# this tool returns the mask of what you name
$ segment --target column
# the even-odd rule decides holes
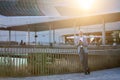
[[[55,29],[53,29],[53,43],[56,43],[55,38]]]
[[[102,30],[102,45],[105,45],[106,43],[106,36],[105,32],[106,34],[105,29],[105,18],[103,16],[102,21],[102,25],[103,23]]]
[[[77,22],[75,21],[73,26],[74,30],[74,45],[76,45],[76,26]]]
[[[50,24],[49,31],[49,43],[51,43],[51,26]]]
[[[49,43],[51,46],[52,40],[51,42],[52,37],[51,39],[52,35],[51,37],[52,31],[51,32],[52,28],[52,25],[50,23],[49,30]]]
[[[37,45],[37,36],[38,38],[37,33],[35,30],[35,37],[34,35],[35,39],[35,45]]]
[[[29,46],[30,44],[30,28],[28,28],[27,38],[27,42]]]
[[[9,44],[11,40],[11,30],[9,30]]]

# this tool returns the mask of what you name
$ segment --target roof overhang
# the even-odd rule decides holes
[[[2,30],[6,30],[21,31],[28,31],[28,28],[29,30],[34,32],[35,31],[44,31],[49,30],[49,29],[51,25],[53,29],[54,29],[69,28],[75,26],[86,26],[98,24],[103,24],[103,20],[106,22],[104,23],[108,23],[120,21],[120,12],[116,12],[116,13],[103,14],[99,15],[86,16],[82,17],[77,17],[66,19],[59,20],[46,22],[38,23],[34,24],[30,24],[17,26],[13,26],[5,28],[0,28]]]

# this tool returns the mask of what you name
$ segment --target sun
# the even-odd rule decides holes
[[[87,10],[91,8],[94,2],[94,0],[77,0],[80,8],[84,9],[82,10]]]

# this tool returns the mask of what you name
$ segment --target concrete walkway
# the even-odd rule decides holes
[[[112,68],[114,69],[109,69],[97,71],[91,72],[91,74],[89,75],[85,75],[82,73],[78,73],[68,74],[56,75],[46,76],[32,77],[17,78],[0,78],[0,80],[120,80],[120,68]]]

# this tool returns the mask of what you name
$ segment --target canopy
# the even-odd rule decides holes
[[[54,29],[69,28],[75,26],[86,26],[98,24],[103,24],[103,19],[105,23],[115,22],[120,21],[120,12],[116,12],[116,13],[105,14],[99,15],[88,16],[82,17],[76,17],[72,18],[74,17],[68,19],[64,19],[51,21],[38,23],[32,24],[28,24],[17,26],[13,26],[5,28],[1,27],[0,29],[2,30],[6,30],[21,31],[28,31],[28,29],[31,31],[42,31],[49,30],[51,26],[53,30]]]

